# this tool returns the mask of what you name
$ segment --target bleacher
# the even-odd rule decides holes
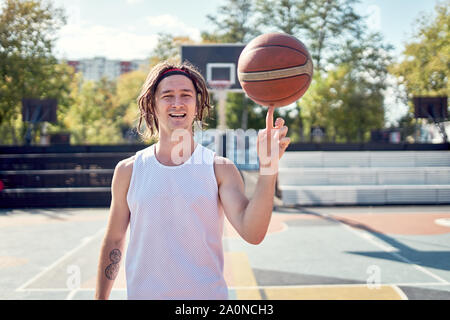
[[[119,161],[133,155],[136,151],[146,146],[134,145],[136,146],[84,146],[44,147],[2,147],[0,155],[0,179],[5,187],[0,192],[0,208],[53,207],[109,207],[111,199],[111,184],[114,168]]]
[[[62,207],[109,207],[111,202],[111,185],[114,168],[119,161],[134,155],[137,151],[147,147],[147,145],[86,146],[59,145],[47,146],[33,146],[29,147],[21,146],[0,146],[0,181],[3,185],[3,190],[0,191],[0,208]],[[242,170],[254,169],[255,165],[248,165],[249,160],[248,149],[243,155],[247,157],[247,162],[236,166]],[[208,147],[208,141],[200,141],[203,145]]]
[[[284,205],[288,206],[305,205],[380,205],[403,204],[439,204],[450,203],[450,151],[292,151],[285,153],[279,164],[278,187]]]
[[[397,146],[397,148],[415,148],[419,150],[391,150],[392,146],[348,145],[302,144],[291,146],[281,159],[277,185],[277,194],[285,206],[306,205],[372,205],[395,204],[437,204],[450,203],[450,145],[415,145]],[[111,182],[114,169],[119,161],[133,155],[137,151],[147,147],[144,145],[124,145],[120,146],[60,146],[38,147],[0,147],[0,180],[4,186],[0,194],[0,208],[53,207],[109,207],[111,199]],[[236,164],[240,170],[256,170],[246,164]],[[389,148],[388,151],[360,150],[368,148]],[[329,151],[346,148],[359,151]],[[298,148],[317,151],[294,151]],[[250,156],[246,151],[246,159]],[[432,150],[422,151],[426,148]]]

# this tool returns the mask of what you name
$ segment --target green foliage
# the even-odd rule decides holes
[[[415,30],[412,36],[413,40],[405,45],[401,61],[390,66],[389,71],[397,77],[397,82],[405,89],[405,94],[401,95],[403,102],[409,104],[409,110],[399,121],[399,127],[402,128],[403,134],[411,143],[415,141],[415,131],[417,124],[422,124],[430,121],[426,119],[414,120],[414,107],[412,101],[413,96],[450,96],[450,90],[448,78],[450,67],[450,16],[449,12],[450,4],[449,0],[436,3],[434,15],[426,14],[422,14],[417,20],[415,24]]]
[[[370,130],[382,127],[384,122],[383,101],[383,97],[380,91],[375,91],[371,90],[370,83],[365,82],[361,79],[353,76],[351,65],[343,64],[334,70],[327,73],[322,73],[318,72],[314,75],[314,79],[307,95],[302,98],[300,102],[302,118],[305,120],[304,134],[309,134],[311,127],[321,127],[325,128],[329,141],[338,142],[360,142],[367,141],[370,136]]]
[[[333,53],[341,44],[344,39],[350,39],[355,40],[358,38],[354,35],[360,30],[362,17],[357,14],[354,9],[354,5],[359,0],[337,0],[333,1],[325,0],[308,1],[305,26],[305,35],[308,40],[308,46],[315,64],[316,70],[326,70],[327,64],[333,63],[336,56]]]
[[[147,75],[145,72],[138,70],[121,75],[117,81],[117,88],[115,97],[117,106],[114,113],[113,118],[123,118],[119,120],[122,126],[126,126],[130,128],[134,127],[137,123],[139,118],[139,111],[137,103],[137,99],[141,88],[145,81]]]
[[[117,107],[115,100],[115,84],[104,79],[98,82],[88,81],[82,83],[80,90],[74,97],[74,101],[63,116],[63,122],[65,126],[71,134],[71,144],[107,144],[124,142],[117,121],[114,117],[115,110]]]
[[[303,30],[307,29],[307,17],[308,1],[288,0],[255,0],[255,9],[258,14],[257,21],[257,25],[268,26],[279,32],[283,32],[288,34],[300,36]]]
[[[71,69],[66,66],[58,64],[52,53],[56,32],[65,22],[65,18],[61,10],[54,7],[50,2],[27,0],[5,0],[2,4],[0,11],[0,130],[2,134],[0,138],[0,143],[4,144],[11,143],[17,144],[22,142],[23,136],[27,125],[21,123],[21,98],[54,98],[63,103],[67,100],[72,73]]]
[[[202,38],[204,42],[229,43],[244,43],[249,41],[253,37],[259,34],[258,28],[252,23],[252,18],[254,10],[254,6],[253,1],[245,0],[226,0],[224,4],[217,9],[217,15],[207,15],[208,20],[215,26],[215,30],[212,32],[202,31]]]
[[[208,113],[204,113],[203,121],[206,125],[206,129],[210,129],[217,128],[219,120],[218,117],[218,101],[217,101],[212,93],[210,93],[211,108],[208,115]]]
[[[436,5],[435,10],[435,17],[428,15],[423,15],[418,19],[416,24],[418,29],[413,36],[414,41],[407,43],[403,52],[404,57],[400,63],[392,65],[390,71],[398,77],[400,83],[404,85],[408,93],[409,97],[425,95],[434,96],[441,95],[450,96],[450,91],[448,78],[450,67],[450,16],[449,11],[450,5],[450,1],[447,0]]]
[[[415,142],[415,134],[417,127],[417,122],[415,118],[413,113],[406,113],[404,116],[399,119],[398,123],[398,127],[401,128],[403,138],[404,136],[406,141],[406,142],[413,143]]]
[[[267,108],[258,105],[248,98],[242,93],[228,93],[227,97],[227,101],[226,118],[228,128],[232,129],[236,129],[240,128],[245,129],[253,129],[258,130],[266,128],[266,116]],[[274,115],[274,120],[280,115],[279,110],[275,108]],[[245,117],[245,112],[247,115],[247,121],[243,121],[243,117]]]
[[[362,21],[362,17],[355,12],[354,5],[359,0],[256,0],[257,16],[258,25],[268,25],[276,31],[287,33],[297,37],[304,42],[307,46],[313,59],[316,70],[326,70],[329,64],[333,64],[336,57],[335,50],[340,47],[341,43],[347,39],[356,40],[358,31],[363,27]]]
[[[184,44],[192,44],[195,42],[188,37],[177,36],[167,33],[158,33],[158,42],[151,55],[150,60],[150,66],[153,66],[162,61],[168,60],[173,63],[181,63],[181,46]]]

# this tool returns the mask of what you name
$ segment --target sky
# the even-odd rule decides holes
[[[149,56],[157,41],[157,32],[166,32],[176,35],[188,35],[195,40],[200,40],[200,32],[213,27],[208,21],[206,16],[210,13],[214,15],[217,9],[225,1],[221,0],[119,0],[52,0],[59,6],[64,7],[68,16],[68,23],[59,31],[56,51],[58,58],[73,59],[91,58],[97,56],[103,56],[110,59],[128,60],[137,59],[143,59]],[[384,36],[385,41],[395,46],[395,55],[400,55],[404,43],[411,40],[415,21],[421,13],[433,13],[437,0],[362,0],[355,8],[360,14],[369,15],[367,22],[370,28],[381,32]]]

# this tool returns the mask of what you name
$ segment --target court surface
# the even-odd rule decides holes
[[[429,299],[450,300],[450,206],[310,207],[285,208],[281,206],[278,198],[275,205],[269,231],[264,241],[256,247],[243,241],[227,222],[224,232],[225,277],[229,287],[229,297],[234,300],[247,299]],[[108,216],[108,209],[48,209],[0,210],[0,299],[92,299],[94,295],[98,258]],[[111,294],[111,299],[126,299],[126,283],[123,263]]]

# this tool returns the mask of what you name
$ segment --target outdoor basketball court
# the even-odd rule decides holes
[[[224,246],[225,254],[225,274],[231,300],[247,299],[450,299],[450,206],[317,207],[282,208],[276,198],[274,212],[268,234],[262,244],[255,246],[245,243],[227,223],[225,230]],[[93,299],[100,248],[106,225],[108,209],[37,209],[21,210],[0,210],[0,299]],[[110,299],[126,299],[126,285],[123,263]],[[248,187],[252,177],[244,173]]]

